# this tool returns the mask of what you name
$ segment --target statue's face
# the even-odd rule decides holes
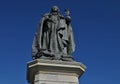
[[[53,6],[51,10],[53,12],[59,12],[59,8],[57,6]]]

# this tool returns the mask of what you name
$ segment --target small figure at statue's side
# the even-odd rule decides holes
[[[58,7],[57,6],[53,6],[50,13],[44,14],[40,22],[37,30],[35,34],[33,43],[32,48],[32,58],[35,59],[39,58],[41,59],[58,60],[68,61],[72,61],[73,59],[71,55],[74,51],[75,47],[73,36],[71,24],[70,25],[71,19],[69,10],[66,9],[65,11],[66,17],[62,16],[60,13],[60,11]]]

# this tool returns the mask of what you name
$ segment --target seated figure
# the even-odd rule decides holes
[[[71,61],[73,61],[73,59],[71,55],[74,51],[75,47],[73,36],[72,29],[70,22],[71,22],[71,18],[68,10],[65,10],[66,16],[67,17],[62,16],[60,13],[60,11],[58,7],[57,6],[53,6],[51,9],[50,13],[48,13],[44,14],[40,22],[37,30],[34,37],[32,48],[32,58],[35,59],[39,59],[37,58],[43,59],[54,60]]]

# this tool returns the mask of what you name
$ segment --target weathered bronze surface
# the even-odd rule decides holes
[[[75,46],[74,42],[72,29],[71,24],[71,19],[69,10],[65,9],[65,16],[66,14],[65,18],[64,16],[60,14],[60,11],[58,7],[57,6],[53,6],[51,9],[50,13],[48,13],[44,14],[40,22],[37,30],[35,34],[33,43],[32,48],[32,58],[35,59],[39,59],[37,58],[43,59],[54,60],[71,61],[73,61],[73,59],[71,55],[74,51],[75,50]]]

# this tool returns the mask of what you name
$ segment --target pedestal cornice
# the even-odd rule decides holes
[[[46,73],[53,74],[51,73],[58,74],[59,72],[59,76],[61,74],[72,76],[73,76],[73,75],[79,78],[79,76],[80,78],[85,71],[86,70],[86,66],[81,63],[77,62],[69,62],[65,61],[51,60],[47,60],[37,59],[35,60],[34,60],[30,62],[27,63],[27,78],[28,82],[32,83],[30,84],[35,84],[33,82],[35,74],[42,73]]]

